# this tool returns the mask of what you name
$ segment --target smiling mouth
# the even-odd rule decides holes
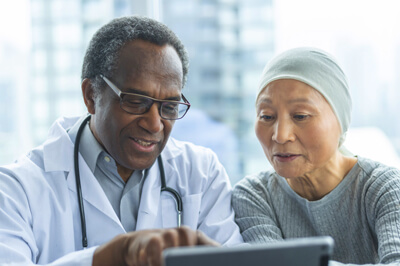
[[[153,144],[155,143],[151,141],[147,141],[136,139],[137,138],[132,138],[133,140],[142,146],[147,147],[152,145]]]

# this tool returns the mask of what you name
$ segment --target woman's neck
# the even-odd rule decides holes
[[[325,165],[308,173],[303,176],[294,178],[286,179],[291,188],[300,196],[311,201],[319,200],[332,191],[344,178],[353,167],[357,161],[357,158],[353,157],[347,157],[343,155],[338,151]]]

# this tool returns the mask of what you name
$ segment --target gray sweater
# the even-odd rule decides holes
[[[335,241],[334,253],[330,265],[343,265],[340,263],[362,264],[391,263],[400,262],[400,171],[371,160],[358,157],[358,162],[336,188],[321,199],[316,201],[309,201],[301,197],[293,191],[284,178],[279,176],[273,171],[260,172],[259,174],[247,177],[237,184],[234,190],[232,202],[236,213],[236,221],[240,227],[243,238],[246,242],[259,243],[292,238],[330,235]]]

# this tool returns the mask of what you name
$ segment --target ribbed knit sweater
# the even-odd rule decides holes
[[[358,161],[337,187],[320,200],[310,201],[301,197],[293,191],[285,179],[273,171],[260,172],[259,174],[246,177],[235,186],[232,202],[236,213],[236,221],[240,227],[245,242],[260,243],[292,238],[329,235],[334,239],[335,243],[334,253],[329,265],[344,265],[341,263],[359,264],[400,263],[400,171],[371,160],[358,157]]]

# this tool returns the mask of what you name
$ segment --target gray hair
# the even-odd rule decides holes
[[[181,61],[183,73],[182,88],[186,84],[189,62],[187,52],[183,44],[173,31],[163,24],[153,19],[141,16],[128,16],[114,19],[99,29],[94,35],[89,44],[84,58],[81,77],[82,81],[86,78],[91,79],[96,94],[100,93],[100,88],[104,86],[104,82],[100,76],[100,74],[104,75],[108,77],[113,77],[117,68],[117,62],[121,48],[127,43],[134,40],[144,40],[160,46],[167,44],[171,45],[176,51]]]

